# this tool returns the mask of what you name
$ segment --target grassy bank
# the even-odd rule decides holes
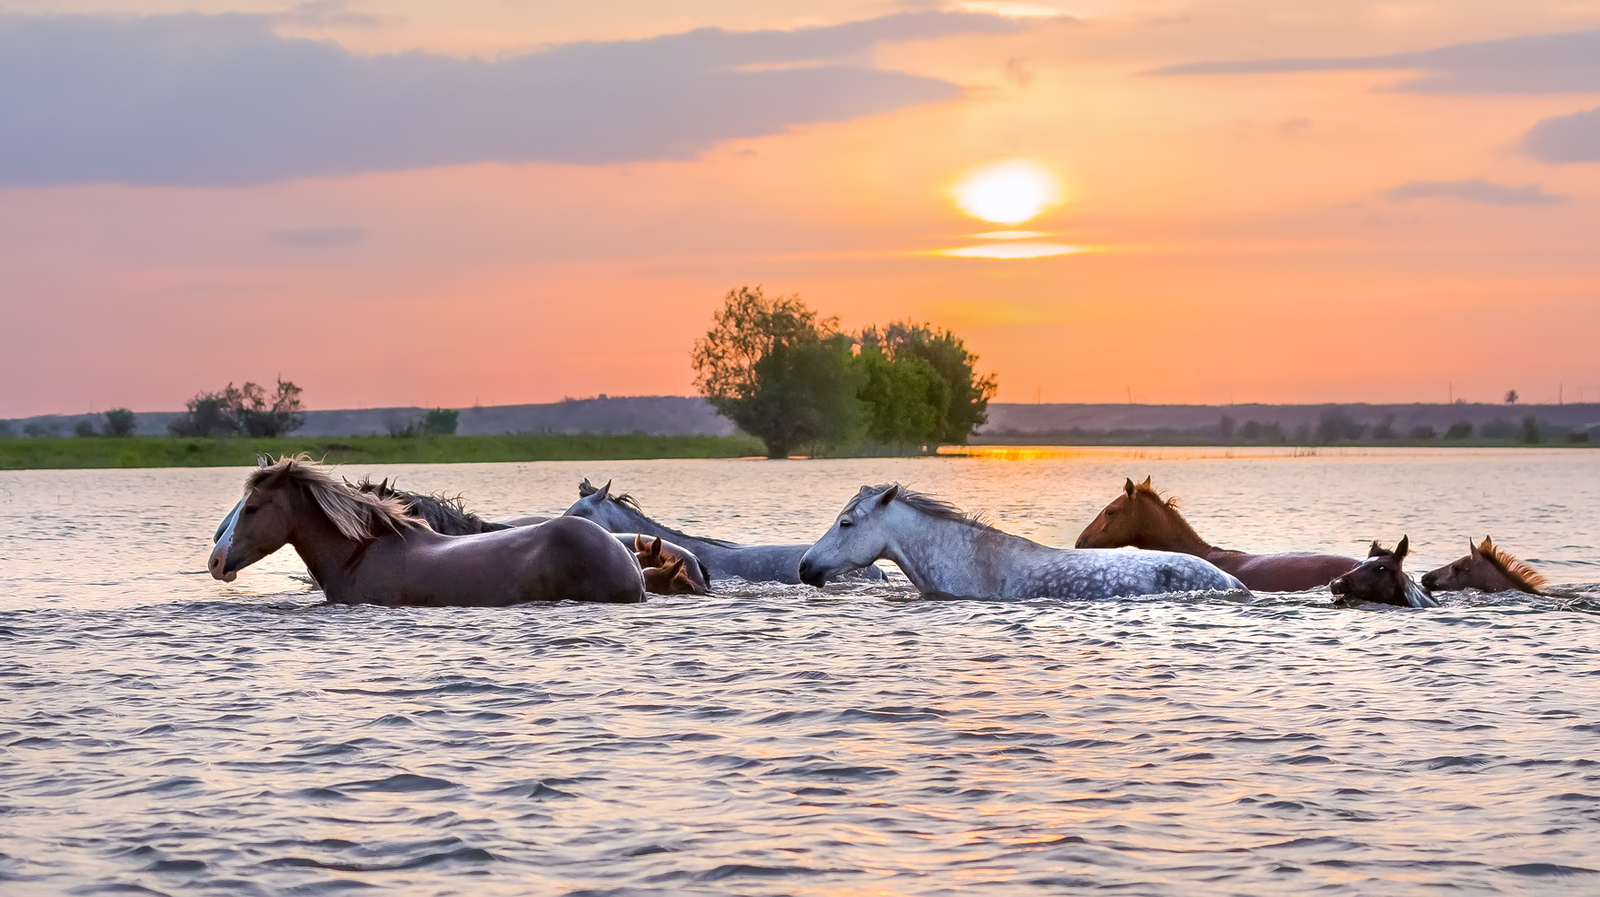
[[[123,438],[28,438],[0,439],[0,469],[204,467],[253,465],[258,454],[277,455],[302,452],[331,463],[448,463],[564,460],[613,460],[675,458],[728,458],[763,455],[762,443],[750,437],[607,435],[504,435],[482,436],[397,438],[388,436],[258,439],[195,439],[158,436]]]
[[[1355,439],[1320,442],[1293,439],[1280,442],[1256,442],[1190,435],[1179,432],[1115,431],[1110,433],[1094,432],[985,435],[972,438],[969,445],[993,447],[1016,446],[1087,447],[1223,447],[1328,449],[1345,448],[1386,448],[1393,447],[1428,448],[1600,448],[1600,443],[1586,438],[1551,438],[1532,443],[1517,439],[1500,439],[1471,437],[1460,439]]]

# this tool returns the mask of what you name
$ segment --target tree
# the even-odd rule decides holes
[[[875,326],[865,327],[860,336],[862,352],[883,351],[892,361],[909,356],[924,359],[948,386],[948,396],[934,442],[965,444],[973,431],[987,421],[986,408],[998,389],[994,374],[978,375],[975,370],[976,356],[967,350],[963,341],[952,332],[907,320],[893,323],[880,330]]]
[[[105,412],[106,421],[102,428],[104,435],[111,437],[131,437],[137,428],[134,412],[125,408],[114,408]]]
[[[781,458],[803,445],[820,448],[848,441],[855,433],[861,414],[857,391],[860,375],[853,362],[850,337],[837,332],[837,318],[821,319],[796,296],[767,298],[759,287],[730,290],[705,337],[696,341],[692,356],[697,388],[719,412],[765,443],[769,457]]]
[[[236,415],[243,429],[249,436],[259,438],[275,438],[289,433],[303,426],[305,418],[300,397],[302,389],[290,381],[284,381],[279,375],[274,392],[269,398],[262,387],[248,381],[238,393]]]
[[[421,422],[421,428],[424,434],[436,436],[453,436],[457,432],[459,417],[459,410],[437,408],[426,413]]]
[[[895,360],[877,349],[864,349],[855,360],[862,380],[858,393],[866,417],[865,436],[874,442],[890,445],[923,444],[937,441],[946,428],[950,389],[947,383],[926,359],[913,355],[904,355]]]
[[[1447,430],[1445,434],[1445,439],[1464,439],[1469,438],[1472,434],[1475,426],[1470,422],[1465,420],[1461,420],[1452,424]]]
[[[303,426],[305,417],[300,399],[301,388],[278,377],[275,392],[269,397],[261,386],[248,381],[239,389],[230,382],[223,391],[212,393],[201,392],[186,403],[187,411],[169,423],[169,431],[178,436],[211,437],[234,435],[242,433],[259,438],[279,437]]]
[[[1514,389],[1510,389],[1505,395],[1504,400],[1506,404],[1516,404],[1520,397],[1518,391]]]
[[[80,438],[89,437],[94,437],[99,435],[93,424],[88,419],[78,421],[74,428],[74,432],[75,436]]]
[[[1535,415],[1526,415],[1522,421],[1522,442],[1529,444],[1539,444],[1542,440],[1542,434]]]
[[[242,429],[237,412],[241,399],[241,392],[229,383],[224,391],[213,393],[202,392],[197,394],[186,403],[186,411],[169,423],[169,430],[173,435],[205,438],[237,434]]]

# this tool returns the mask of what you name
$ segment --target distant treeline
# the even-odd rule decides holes
[[[1223,414],[1213,426],[1191,428],[1121,428],[1098,430],[1078,428],[1045,432],[1006,431],[983,434],[983,443],[1117,445],[1290,445],[1294,446],[1369,445],[1600,445],[1600,426],[1584,428],[1559,425],[1530,414],[1515,420],[1500,418],[1478,425],[1460,419],[1442,432],[1429,424],[1402,429],[1395,427],[1392,413],[1376,424],[1358,423],[1346,409],[1337,407],[1325,409],[1315,425],[1301,424],[1290,430],[1275,421],[1239,420]]]
[[[953,332],[910,321],[867,327],[855,334],[841,331],[837,317],[821,318],[796,296],[767,298],[758,286],[730,290],[705,337],[697,341],[692,354],[697,387],[716,410],[765,444],[768,457],[781,458],[798,451],[809,454],[904,452],[945,443],[965,443],[972,432],[986,421],[986,407],[998,388],[994,376],[976,373],[976,358]]]

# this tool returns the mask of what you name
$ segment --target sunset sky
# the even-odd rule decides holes
[[[1600,398],[1600,1],[1181,0],[972,2],[549,2],[0,0],[0,417],[107,409],[174,410],[199,389],[282,375],[301,384],[310,408],[536,403],[571,396],[692,393],[688,351],[728,289],[748,284],[801,298],[850,327],[908,317],[954,328],[1000,379],[1000,401],[1180,403],[1487,400],[1516,387],[1527,402]]]

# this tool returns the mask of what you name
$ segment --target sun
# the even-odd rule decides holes
[[[956,203],[966,214],[993,223],[1015,225],[1030,220],[1061,201],[1061,189],[1055,176],[1045,167],[1032,159],[1015,158],[990,163],[969,172],[952,188]]]

